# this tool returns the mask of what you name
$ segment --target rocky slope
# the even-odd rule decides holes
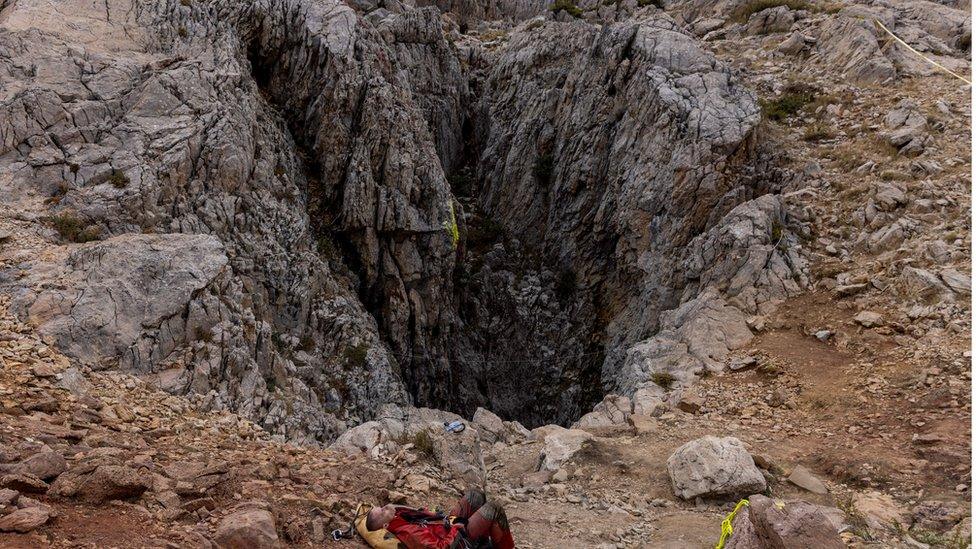
[[[106,14],[105,39],[87,48],[77,24],[103,15],[89,6],[62,5],[69,22],[40,27],[32,20],[42,7],[19,1],[6,9],[5,188],[21,225],[42,240],[68,244],[8,271],[14,310],[37,326],[44,338],[87,364],[155,375],[174,394],[193,394],[202,408],[235,410],[292,441],[328,441],[387,402],[432,405],[470,414],[481,404],[532,424],[573,421],[610,389],[631,392],[657,370],[648,363],[664,354],[683,383],[748,338],[744,319],[768,302],[797,293],[804,278],[800,256],[776,249],[774,239],[793,242],[778,192],[790,180],[764,143],[756,98],[668,17],[650,10],[610,26],[537,20],[519,25],[503,49],[460,38],[435,8],[375,8],[294,2],[248,4],[142,3]],[[716,322],[735,325],[736,337],[709,333]],[[513,372],[531,364],[543,365],[513,384]],[[704,323],[691,337],[681,327]],[[684,307],[662,322],[664,311]]]
[[[17,2],[1,11],[0,290],[3,299],[2,454],[1,528],[2,544],[111,545],[128,522],[149,524],[137,545],[229,546],[239,534],[252,545],[320,543],[328,529],[342,526],[357,500],[447,503],[464,484],[482,484],[508,504],[520,546],[713,544],[729,501],[761,491],[792,501],[783,510],[758,497],[740,518],[738,547],[768,547],[772,537],[807,531],[800,545],[861,544],[959,546],[969,537],[969,303],[969,89],[889,39],[881,24],[955,72],[968,73],[969,16],[957,6],[918,2],[816,4],[694,1],[664,4],[586,2],[557,8],[542,3],[254,2]],[[443,433],[441,421],[472,419],[462,435]]]

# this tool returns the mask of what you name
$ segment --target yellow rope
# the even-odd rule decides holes
[[[715,549],[723,549],[727,540],[732,534],[733,531],[732,526],[732,522],[741,507],[749,505],[748,500],[744,499],[738,502],[730,514],[728,514],[721,524],[721,536],[717,544]]]
[[[923,55],[897,36],[880,22],[879,20],[875,19],[875,23],[891,37],[927,62],[941,69],[951,75],[971,85],[971,81],[958,74],[941,64]]]

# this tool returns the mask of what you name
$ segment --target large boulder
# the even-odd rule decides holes
[[[823,507],[803,501],[782,502],[760,495],[754,495],[749,498],[749,505],[740,509],[732,523],[733,533],[726,544],[726,549],[792,549],[796,548],[843,549],[847,546],[840,536],[837,527]]]
[[[76,498],[89,503],[100,503],[112,500],[121,500],[139,497],[152,486],[153,476],[147,469],[142,467],[135,468],[124,465],[94,465],[82,464],[63,473],[51,486],[50,493],[59,496]]]
[[[572,427],[576,429],[593,429],[618,427],[627,425],[627,421],[632,413],[632,405],[629,397],[611,394],[607,394],[602,401],[594,406],[593,411],[581,417]]]
[[[564,464],[594,442],[594,436],[585,431],[576,429],[567,429],[556,426],[552,426],[545,435],[543,447],[540,452],[538,470],[556,471]]]
[[[330,447],[350,454],[365,453],[373,458],[397,451],[403,444],[412,443],[420,451],[429,455],[448,471],[470,484],[483,485],[486,475],[479,431],[463,421],[460,416],[446,411],[424,408],[402,407],[394,405],[385,405],[380,407],[377,420],[367,422],[345,431]],[[444,424],[460,420],[466,427],[462,432],[447,432]]]
[[[516,421],[505,421],[495,414],[484,408],[479,407],[476,411],[472,419],[472,424],[479,432],[481,440],[490,444],[497,442],[503,442],[509,444],[522,441],[528,436],[529,432],[522,424]]]
[[[45,481],[49,481],[64,472],[67,468],[67,463],[64,457],[57,453],[49,450],[46,450],[35,454],[10,467],[12,473],[21,474],[28,474],[33,475]]]
[[[854,513],[858,515],[872,532],[879,533],[908,527],[911,523],[910,513],[897,501],[890,495],[875,491],[857,492],[852,496],[851,505]]]
[[[683,499],[691,499],[697,497],[714,497],[744,495],[764,491],[766,487],[766,481],[761,472],[756,466],[750,454],[741,441],[732,437],[722,438],[707,436],[689,442],[678,448],[667,460],[667,468],[675,495]]]
[[[220,241],[212,236],[175,234],[167,235],[133,234],[88,244],[72,252],[63,261],[37,271],[59,279],[58,285],[46,284],[41,291],[23,294],[14,305],[23,308],[46,342],[56,344],[65,354],[97,366],[134,352],[140,355],[151,352],[144,340],[161,339],[175,344],[188,337],[183,326],[175,326],[170,319],[183,313],[192,296],[216,278],[228,261]],[[129,358],[125,365],[142,366]]]
[[[4,516],[0,517],[0,532],[11,532],[26,533],[46,523],[50,518],[50,513],[46,508],[38,506],[22,508]]]
[[[272,549],[278,546],[278,538],[274,518],[269,511],[259,508],[246,508],[232,512],[225,516],[218,525],[213,539],[221,549]]]

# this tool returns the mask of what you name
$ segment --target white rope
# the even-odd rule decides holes
[[[958,74],[941,64],[923,55],[897,36],[880,22],[879,20],[875,19],[875,23],[883,30],[898,42],[920,57],[927,62],[941,69],[951,75],[971,85],[971,81]]]

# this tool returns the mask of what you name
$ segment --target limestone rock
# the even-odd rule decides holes
[[[875,532],[884,532],[892,529],[899,525],[907,527],[910,521],[909,514],[902,506],[889,495],[874,491],[855,493],[852,499],[852,507],[856,513],[862,517],[869,528]]]
[[[136,469],[125,465],[100,465],[94,466],[82,464],[63,473],[52,485],[50,493],[58,496],[78,498],[85,502],[100,503],[117,499],[128,499],[138,497],[152,486],[152,476],[145,468]]]
[[[779,6],[766,9],[752,15],[747,22],[746,29],[746,34],[760,35],[788,31],[793,24],[796,18],[795,14],[788,6]]]
[[[813,493],[823,495],[829,492],[827,488],[821,480],[812,474],[809,470],[802,466],[795,466],[787,480],[797,486]]]
[[[782,502],[760,495],[754,495],[749,498],[749,506],[740,509],[732,523],[733,533],[726,545],[729,549],[786,549],[804,547],[815,547],[827,549],[842,549],[847,546],[840,536],[836,527],[822,507],[803,501]]]
[[[480,407],[475,411],[472,421],[472,425],[479,431],[482,441],[491,444],[499,441],[508,444],[515,443],[525,439],[528,435],[528,430],[518,422],[512,421],[504,421],[499,417],[490,411]]]
[[[741,441],[732,437],[722,438],[707,436],[689,442],[678,448],[667,460],[667,468],[675,494],[683,499],[692,499],[696,497],[715,497],[740,495],[764,491],[766,487],[766,480],[754,463],[751,456]]]
[[[869,328],[880,326],[884,324],[883,318],[881,314],[871,311],[863,311],[854,316],[854,321],[864,327]]]
[[[217,546],[224,549],[272,549],[278,546],[278,537],[273,515],[267,510],[257,508],[245,509],[234,511],[223,518],[218,525],[214,537]]]
[[[593,411],[580,418],[572,427],[574,429],[601,428],[616,427],[626,425],[628,418],[632,412],[631,400],[626,397],[612,394],[608,394],[601,402],[594,406]]]
[[[46,523],[50,519],[50,515],[48,511],[41,507],[24,507],[4,516],[0,516],[0,532],[11,532],[26,533]]]
[[[553,428],[545,435],[543,448],[540,452],[538,470],[556,471],[594,441],[593,435],[579,429],[567,429],[557,426]]]
[[[64,472],[67,468],[67,463],[63,456],[52,451],[43,451],[33,455],[13,466],[13,472],[20,474],[27,474],[32,475],[44,481],[49,481]]]
[[[666,393],[664,389],[652,382],[647,382],[639,385],[632,398],[633,404],[633,414],[638,415],[656,417],[665,412],[668,406],[665,401]]]
[[[954,269],[942,269],[939,274],[942,281],[955,293],[966,296],[971,294],[971,277]]]

